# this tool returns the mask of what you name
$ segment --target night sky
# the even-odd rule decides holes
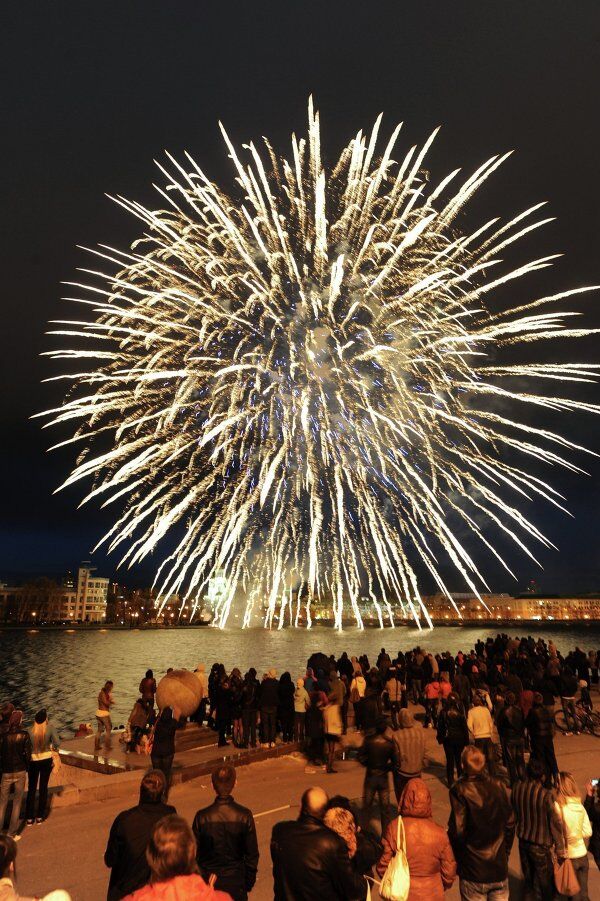
[[[38,354],[55,346],[45,334],[47,320],[77,316],[78,308],[61,300],[62,284],[90,262],[76,246],[106,243],[125,249],[138,234],[136,222],[105,197],[105,192],[159,205],[150,183],[162,178],[152,163],[166,148],[177,156],[187,149],[213,179],[232,189],[232,172],[216,123],[222,119],[235,143],[268,135],[277,149],[288,152],[290,132],[305,129],[307,97],[312,93],[322,116],[326,160],[332,161],[352,136],[383,111],[386,135],[398,120],[405,120],[399,148],[424,140],[437,124],[443,126],[427,163],[438,179],[458,165],[471,171],[492,154],[513,148],[517,151],[480,192],[464,223],[473,227],[494,215],[510,215],[544,199],[556,219],[512,254],[515,261],[564,251],[554,268],[529,277],[506,298],[516,302],[575,286],[600,283],[598,210],[600,205],[600,13],[597,0],[500,0],[490,2],[291,0],[211,3],[199,0],[33,3],[3,3],[0,44],[2,119],[2,335],[0,359],[2,370],[0,581],[20,571],[58,573],[84,560],[111,520],[93,505],[77,510],[81,488],[51,494],[71,468],[73,451],[44,452],[57,438],[29,416],[61,402],[60,383],[40,384],[60,369]],[[576,460],[590,475],[543,471],[567,497],[574,520],[540,503],[529,514],[561,550],[540,550],[543,571],[512,552],[517,583],[492,568],[493,589],[519,590],[532,576],[546,592],[600,590],[600,460],[581,455]],[[560,424],[571,437],[600,453],[600,418],[571,415]],[[600,326],[600,292],[570,302],[586,314],[585,324]],[[598,363],[600,341],[577,343],[569,354]],[[114,574],[118,558],[95,557],[103,575]],[[132,584],[149,580],[152,567],[121,577]],[[579,395],[600,402],[598,387]]]

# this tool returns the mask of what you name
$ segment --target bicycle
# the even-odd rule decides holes
[[[554,722],[557,728],[563,733],[582,732],[588,732],[596,737],[600,737],[600,714],[585,707],[578,701],[575,706],[575,713],[570,715],[575,722],[575,730],[570,726],[562,708],[556,711],[554,715]]]

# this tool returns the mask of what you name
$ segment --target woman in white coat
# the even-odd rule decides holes
[[[587,888],[589,867],[587,847],[587,843],[592,833],[592,829],[588,815],[580,799],[578,787],[572,775],[567,772],[559,772],[558,781],[556,807],[562,821],[567,854],[573,865],[580,887],[579,893],[571,898],[571,901],[590,901]]]

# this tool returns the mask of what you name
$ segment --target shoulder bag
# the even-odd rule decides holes
[[[555,885],[559,894],[568,897],[572,897],[576,895],[580,892],[580,886],[571,859],[568,857],[561,861],[555,856],[554,861],[554,875]],[[565,853],[568,853],[568,838],[565,827],[563,812],[561,806],[561,819],[563,835],[565,846]]]
[[[406,853],[406,843],[405,832],[402,817],[398,816],[397,821],[396,850],[390,861],[380,884],[380,897],[389,901],[407,901],[410,891],[410,873]]]

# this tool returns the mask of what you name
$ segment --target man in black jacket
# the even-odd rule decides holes
[[[270,669],[266,677],[262,682],[260,686],[260,708],[261,726],[264,744],[270,747],[274,747],[275,743],[277,719],[277,709],[279,697],[279,684],[276,678],[276,669]]]
[[[538,692],[534,692],[533,706],[526,717],[525,724],[530,738],[531,748],[531,757],[542,761],[544,766],[548,783],[558,775],[558,765],[556,759],[553,740],[554,721],[549,711],[544,705],[542,695]]]
[[[366,768],[363,790],[363,809],[369,817],[375,796],[377,793],[379,804],[382,833],[385,832],[390,801],[389,777],[393,764],[393,742],[386,737],[387,721],[385,717],[379,717],[376,722],[376,732],[366,736],[357,758]]]
[[[235,769],[230,765],[222,765],[212,772],[212,782],[217,796],[212,805],[198,811],[193,822],[193,830],[197,843],[197,860],[202,877],[207,881],[212,873],[216,875],[216,889],[230,894],[234,901],[246,901],[256,881],[259,855],[254,819],[250,810],[236,803],[231,795],[236,779]]]
[[[464,775],[455,782],[450,790],[451,812],[448,831],[457,862],[462,899],[484,897],[494,891],[494,901],[509,901],[508,877],[508,861],[514,835],[514,817],[507,788],[498,780],[490,777],[485,773],[486,757],[477,747],[470,745],[463,750],[462,759]]]
[[[4,819],[11,789],[14,788],[11,816],[9,826],[9,834],[18,842],[21,834],[17,834],[20,818],[21,803],[25,790],[26,777],[32,751],[31,740],[28,732],[22,729],[23,714],[21,710],[14,710],[9,714],[8,729],[2,736],[0,742],[0,770],[2,774],[0,786],[0,832],[4,827]]]
[[[328,800],[327,795],[321,788],[313,787],[305,791],[302,797],[300,817],[295,821],[281,821],[274,826],[271,839],[271,854],[273,862],[274,892],[274,901],[362,901],[366,898],[367,881],[353,869],[344,840],[323,824],[322,820]]]
[[[515,695],[510,691],[506,693],[505,707],[500,710],[497,721],[497,727],[502,747],[504,762],[509,774],[511,786],[524,777],[525,767],[524,756],[525,740],[524,735],[525,723],[522,708],[516,704]]]
[[[151,876],[146,857],[146,848],[156,823],[166,815],[176,813],[176,808],[163,802],[167,787],[167,782],[163,771],[154,769],[147,772],[143,777],[140,788],[140,796],[138,805],[119,814],[112,824],[104,857],[105,864],[111,871],[107,897],[108,901],[117,901],[145,885]]]

